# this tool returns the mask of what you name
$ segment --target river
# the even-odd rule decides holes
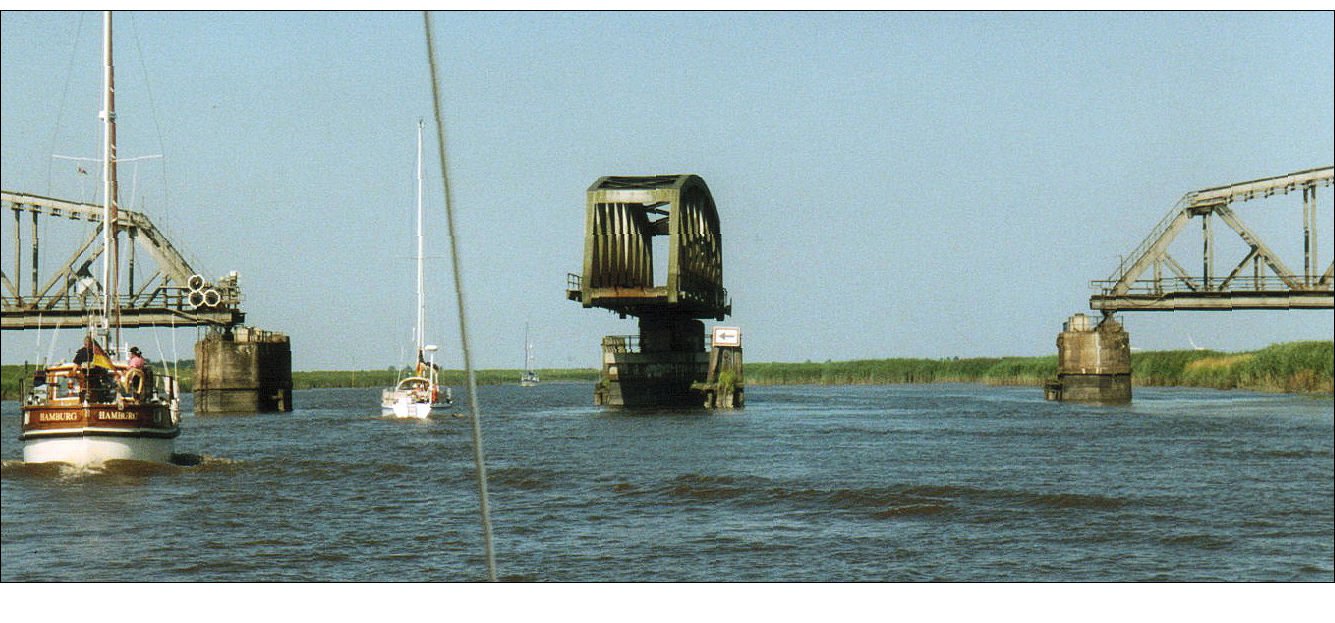
[[[498,574],[509,581],[1220,581],[1335,581],[1335,431],[1331,397],[1170,388],[1137,388],[1132,406],[1100,407],[1044,402],[1040,389],[974,385],[804,386],[750,387],[743,411],[640,412],[593,408],[590,383],[545,383],[535,387],[480,387]],[[177,448],[182,466],[131,464],[84,472],[21,463],[18,404],[4,401],[0,517],[1,581],[474,581],[486,578],[469,428],[462,406],[441,409],[427,422],[379,418],[378,389],[297,390],[290,414],[193,416],[188,398]]]

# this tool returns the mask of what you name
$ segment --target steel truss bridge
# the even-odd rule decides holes
[[[1334,261],[1321,272],[1317,259],[1318,227],[1331,232],[1331,223],[1317,224],[1317,188],[1332,186],[1333,167],[1325,167],[1192,192],[1185,195],[1107,280],[1091,282],[1091,286],[1101,292],[1090,297],[1090,308],[1109,314],[1120,311],[1217,310],[1246,309],[1335,309],[1335,288],[1333,284]],[[1296,274],[1263,240],[1240,220],[1232,205],[1299,191],[1303,194],[1303,271]],[[1199,273],[1193,274],[1167,252],[1170,244],[1193,218],[1200,218],[1203,236]],[[1216,272],[1212,217],[1216,217],[1243,240],[1249,250],[1225,275]]]
[[[104,287],[93,265],[105,251],[101,242],[103,206],[3,191],[0,205],[11,210],[14,219],[12,275],[0,268],[0,329],[9,330],[82,326],[89,316],[101,312]],[[116,221],[117,234],[125,234],[131,243],[121,253],[129,268],[126,291],[116,293],[120,310],[120,325],[127,328],[153,326],[234,326],[245,321],[240,307],[241,295],[235,272],[211,284],[196,272],[145,214],[121,208]],[[96,230],[79,244],[64,263],[48,268],[39,265],[39,217],[97,223]],[[152,260],[154,271],[143,279],[144,267],[136,265],[135,248],[141,248]],[[31,220],[29,240],[25,246],[22,234],[25,213]],[[25,250],[30,259],[26,281],[23,263]]]

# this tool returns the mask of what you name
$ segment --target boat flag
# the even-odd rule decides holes
[[[113,366],[109,357],[99,344],[95,341],[93,341],[93,356],[90,364],[95,367],[102,367],[110,370]]]

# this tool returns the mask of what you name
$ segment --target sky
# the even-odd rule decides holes
[[[758,362],[1053,354],[1063,320],[1089,309],[1090,281],[1106,279],[1185,192],[1333,164],[1335,157],[1332,13],[768,12],[447,12],[434,15],[449,165],[475,366],[521,368],[527,325],[537,367],[596,367],[600,336],[636,333],[635,320],[565,300],[566,275],[582,270],[585,191],[599,176],[694,173],[707,182],[720,212],[724,275],[735,313],[720,325],[742,327],[746,360]],[[161,154],[163,158],[122,166],[123,205],[146,212],[203,275],[239,273],[248,325],[289,333],[296,370],[385,368],[408,361],[415,312],[415,123],[433,115],[422,18],[418,13],[127,12],[116,16],[118,134],[121,158]],[[0,53],[0,184],[6,190],[93,202],[97,187],[53,154],[96,157],[99,148],[100,14],[5,11]],[[1249,350],[1291,340],[1333,339],[1329,311],[1122,313],[1134,349]],[[444,367],[462,367],[439,164],[427,143],[428,337]],[[1296,270],[1302,267],[1301,194],[1235,205],[1239,215]],[[12,331],[2,334],[5,364],[73,351],[78,335]],[[196,330],[130,332],[151,358],[189,357]],[[84,226],[43,223],[43,263],[64,262]],[[1323,270],[1335,251],[1330,187],[1320,189],[1318,257]],[[1173,256],[1190,267],[1199,262],[1200,226],[1194,220]],[[5,216],[3,264],[12,272],[13,220]],[[1243,255],[1220,255],[1216,270],[1228,271]]]

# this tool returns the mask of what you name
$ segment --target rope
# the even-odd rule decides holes
[[[150,75],[147,70],[137,29],[137,23],[133,13],[130,13],[130,22],[136,50],[144,78],[145,90],[148,98],[149,108],[157,134],[159,149],[160,153],[166,153],[164,140],[156,105],[151,87]],[[163,158],[162,165],[163,191],[163,206],[164,214],[169,214],[171,206],[170,200],[166,158]],[[136,164],[136,183],[138,169]]]
[[[54,356],[54,350],[56,343],[56,339],[59,330],[63,324],[63,316],[58,316],[56,326],[52,329],[51,339],[48,346],[48,352],[45,361],[50,362]]]
[[[171,315],[171,332],[170,330],[173,353],[172,376],[177,379],[179,379],[179,355],[177,349],[175,319],[175,315]]]
[[[442,118],[440,90],[437,75],[431,14],[423,11],[427,48],[427,57],[430,73],[434,116],[437,134],[437,148],[441,170],[458,314],[458,320],[464,365],[466,371],[478,492],[489,581],[496,582],[497,578],[487,494],[487,476],[482,443],[482,436],[475,373],[472,367],[466,319],[464,286],[462,281],[451,189],[446,158],[444,126]]]
[[[65,76],[66,77],[58,107],[55,127],[52,132],[51,143],[51,152],[54,153],[55,148],[65,107],[66,98],[72,78],[73,67],[78,54],[78,44],[81,38],[84,20],[87,14],[81,12],[75,35],[74,44],[71,48],[70,57]],[[46,172],[46,192],[50,196],[52,185],[52,161],[48,158]]]

